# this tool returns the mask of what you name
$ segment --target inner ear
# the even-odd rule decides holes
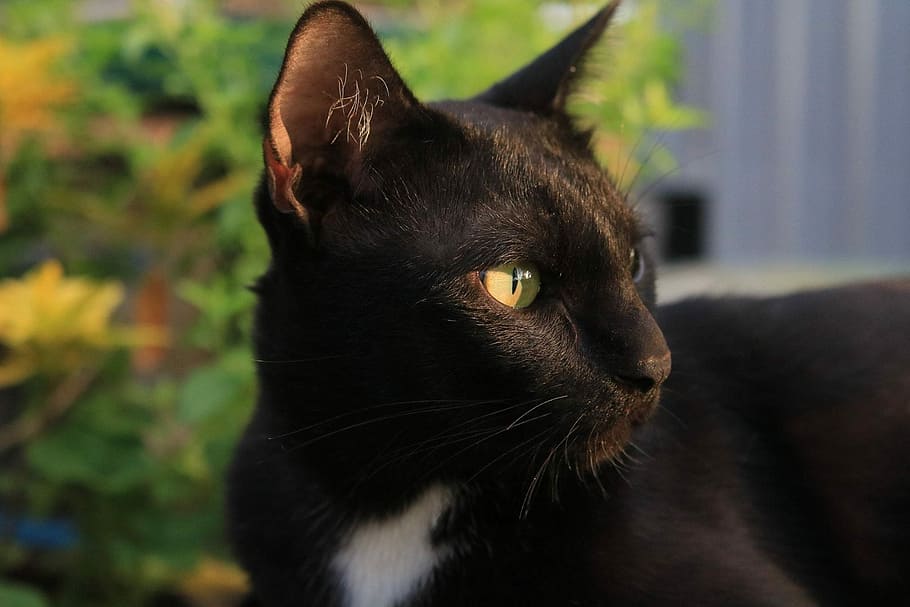
[[[383,139],[408,121],[419,105],[391,63],[372,29],[356,10],[343,2],[323,2],[312,5],[299,20],[289,40],[282,68],[270,98],[268,112],[268,134],[263,145],[270,193],[277,210],[296,213],[312,230],[329,203],[323,188],[308,185],[343,182],[355,190],[365,173],[365,164]]]

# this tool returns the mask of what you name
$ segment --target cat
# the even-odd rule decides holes
[[[466,605],[820,605],[899,601],[910,591],[906,573],[910,564],[910,354],[910,281],[897,281],[768,299],[701,299],[655,308],[655,271],[646,228],[595,159],[587,133],[577,128],[565,110],[587,51],[598,41],[618,6],[615,0],[535,61],[470,100],[423,104],[410,92],[362,15],[345,3],[330,1],[310,5],[296,25],[269,101],[263,179],[254,201],[273,256],[259,283],[254,337],[259,386],[258,403],[231,465],[228,493],[229,531],[238,559],[252,580],[251,604],[266,606],[399,607]]]

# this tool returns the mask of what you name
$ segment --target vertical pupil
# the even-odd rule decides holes
[[[519,282],[521,278],[521,272],[517,266],[513,268],[512,275],[511,292],[513,296],[516,291]]]

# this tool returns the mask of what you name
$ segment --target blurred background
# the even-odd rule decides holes
[[[0,607],[233,605],[244,590],[244,577],[233,565],[222,531],[222,477],[235,439],[249,414],[255,393],[249,341],[252,296],[246,288],[267,264],[267,245],[255,222],[250,198],[260,173],[261,116],[290,30],[303,5],[296,0],[4,0],[0,4]],[[625,192],[657,227],[656,249],[664,261],[660,288],[664,301],[701,291],[776,291],[910,270],[910,4],[904,0],[627,0],[591,74],[571,106],[584,124],[597,127],[596,150]],[[429,99],[474,94],[535,56],[599,7],[589,2],[390,0],[358,3],[378,29],[394,61],[419,97]]]
[[[678,263],[664,277],[661,291],[664,300],[699,291],[778,291],[908,271],[910,252],[910,3],[903,0],[717,0],[704,26],[682,30],[669,24],[682,48],[682,74],[675,98],[707,112],[707,128],[678,131],[659,138],[678,162],[678,169],[651,190],[664,258]]]

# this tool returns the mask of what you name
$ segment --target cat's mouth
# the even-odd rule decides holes
[[[579,442],[577,451],[574,455],[577,462],[581,465],[587,464],[595,475],[600,464],[618,459],[630,442],[632,434],[632,423],[627,419],[622,419],[613,424],[610,428],[591,437],[587,442]]]
[[[657,408],[658,398],[656,394],[652,397],[643,399],[631,406],[619,416],[604,419],[594,413],[583,430],[575,432],[576,437],[568,446],[568,459],[571,466],[583,471],[588,468],[592,474],[596,474],[598,468],[601,464],[621,458],[630,444],[635,428],[646,422]]]

